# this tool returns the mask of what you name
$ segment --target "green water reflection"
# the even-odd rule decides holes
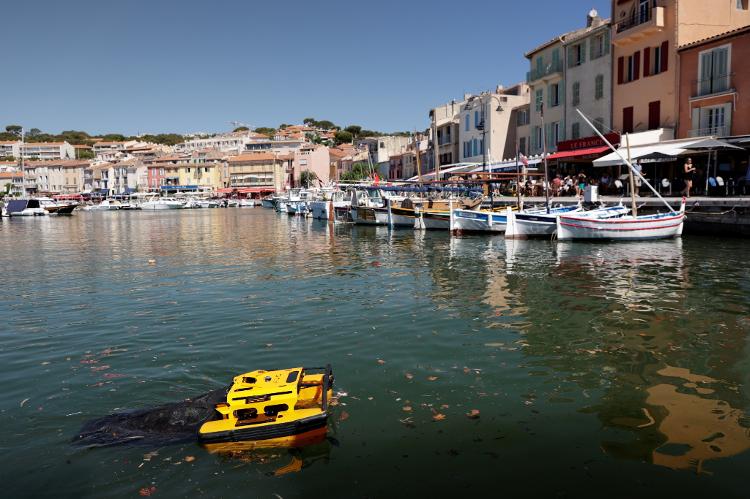
[[[750,329],[750,272],[744,262],[746,242],[696,238],[664,242],[604,245],[506,241],[494,238],[337,226],[284,217],[259,208],[158,213],[85,213],[64,219],[1,220],[0,263],[5,286],[0,308],[0,405],[4,419],[3,481],[10,493],[41,496],[136,495],[142,490],[161,496],[248,494],[255,497],[430,495],[497,493],[627,497],[659,494],[745,496],[745,470],[750,463],[747,336]],[[68,441],[85,420],[123,408],[146,407],[200,393],[227,382],[237,372],[269,366],[318,365],[332,362],[341,394],[328,441],[304,450],[214,455],[191,443],[154,449],[135,446],[85,450],[71,448]]]

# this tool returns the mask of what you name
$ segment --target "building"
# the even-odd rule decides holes
[[[30,161],[24,164],[24,171],[27,183],[27,190],[33,193],[54,193],[67,194],[80,193],[85,189],[84,174],[89,165],[89,161],[73,160],[55,160],[53,161]]]
[[[21,144],[20,149],[24,159],[45,161],[56,160],[72,160],[76,159],[74,146],[67,142],[35,143],[26,143]]]
[[[389,167],[389,160],[391,155],[401,153],[405,150],[411,140],[411,136],[394,135],[392,136],[370,137],[358,139],[355,143],[357,148],[368,151],[370,159],[375,166],[376,170],[385,165],[386,174]]]
[[[676,129],[678,123],[680,76],[678,69],[677,48],[750,24],[750,13],[747,0],[612,0],[612,34],[614,75],[613,92],[613,128],[624,133],[665,128]]]
[[[530,119],[530,103],[519,106],[515,109],[516,119],[516,150],[521,154],[526,156],[530,155],[530,138],[531,134]]]
[[[0,161],[4,158],[12,158],[16,159],[20,158],[20,153],[21,141],[19,140],[17,141],[0,141]]]
[[[460,149],[459,154],[460,162],[479,163],[487,162],[488,164],[501,161],[505,158],[514,157],[516,145],[517,114],[515,110],[529,103],[529,86],[523,82],[510,88],[506,89],[500,86],[493,92],[485,92],[479,95],[468,97],[459,114],[459,135]]]
[[[227,188],[236,189],[258,189],[258,192],[264,192],[270,189],[274,191],[283,191],[287,185],[289,165],[293,158],[266,152],[255,152],[235,156],[228,159],[228,173]]]
[[[228,153],[240,154],[246,149],[246,145],[251,142],[261,140],[268,140],[267,136],[250,131],[243,131],[217,135],[209,137],[200,137],[191,139],[175,146],[175,151],[179,152],[188,153],[198,150],[213,149]]]
[[[300,177],[303,171],[312,171],[322,183],[328,183],[330,180],[330,157],[328,147],[320,145],[308,144],[294,151],[291,176],[292,181],[291,185],[299,185]]]
[[[719,136],[742,135],[750,135],[750,101],[741,97],[750,95],[750,69],[744,63],[750,59],[750,27],[747,26],[678,47],[680,77],[679,98],[678,137],[682,138],[711,135]]]
[[[0,172],[0,191],[4,194],[8,194],[12,196],[24,196],[24,191],[23,180],[24,176],[21,171],[5,170]]]
[[[611,28],[610,20],[602,19],[594,9],[587,15],[587,27],[566,36],[563,44],[566,51],[566,59],[564,78],[566,95],[565,104],[565,137],[569,140],[575,140],[594,135],[594,131],[585,123],[578,113],[577,108],[597,126],[598,130],[605,133],[612,128],[611,111],[612,87],[611,83],[612,65],[610,32]]]
[[[431,122],[432,149],[434,157],[433,163],[440,166],[450,165],[459,162],[459,114],[464,101],[458,102],[454,100],[449,103],[430,110],[429,115]]]
[[[525,57],[530,60],[530,70],[527,75],[527,82],[530,88],[530,114],[529,118],[530,134],[529,154],[536,155],[542,153],[544,149],[542,127],[542,113],[544,113],[544,134],[548,151],[555,151],[557,142],[565,139],[565,129],[564,124],[565,114],[564,105],[565,93],[564,86],[563,35],[555,38],[526,53]]]

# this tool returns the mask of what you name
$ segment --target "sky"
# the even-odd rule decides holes
[[[235,121],[255,127],[301,122],[306,116],[381,131],[421,130],[429,126],[428,110],[463,95],[523,81],[529,65],[522,54],[561,33],[584,26],[589,9],[596,8],[603,17],[609,17],[610,0],[539,0],[535,2],[416,0],[343,1],[281,0],[131,0],[116,2],[109,0],[38,0],[7,2],[3,8],[4,27],[0,32],[4,63],[0,78],[0,128],[12,123],[56,134],[63,130],[83,130],[93,134],[186,133],[227,131]]]

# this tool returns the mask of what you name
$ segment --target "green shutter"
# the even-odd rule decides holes
[[[568,62],[567,67],[570,68],[574,67],[574,55],[573,46],[569,46],[568,48],[567,46],[567,58]]]
[[[605,55],[609,54],[610,52],[610,29],[607,29],[604,34],[604,49],[603,51]]]
[[[599,37],[595,36],[590,39],[589,44],[589,59],[594,61],[595,57],[595,50],[596,44],[595,40]]]

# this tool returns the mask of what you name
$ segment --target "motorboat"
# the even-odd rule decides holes
[[[88,205],[83,208],[84,211],[115,211],[121,209],[121,203],[116,200],[106,199],[97,204]]]
[[[236,376],[226,394],[226,400],[216,404],[214,417],[201,425],[198,434],[199,440],[208,446],[230,442],[248,442],[257,447],[278,447],[295,446],[296,442],[307,437],[312,433],[326,433],[329,406],[333,391],[333,374],[330,364],[324,368],[308,368],[300,367],[276,370],[256,370]]]
[[[78,202],[62,202],[46,197],[40,197],[42,198],[37,198],[42,208],[50,215],[70,215],[78,206]]]
[[[255,199],[247,198],[243,198],[239,200],[239,207],[255,207],[256,205],[256,201]]]
[[[276,204],[277,196],[272,195],[270,196],[264,197],[261,201],[261,206],[264,208],[270,209],[274,209]]]
[[[201,208],[219,208],[221,205],[220,201],[219,201],[215,199],[199,199],[197,201]]]
[[[346,199],[346,192],[342,191],[333,191],[324,194],[321,199],[317,199],[309,203],[309,208],[313,218],[321,220],[338,220],[344,211],[348,211],[350,205],[350,201]]]
[[[11,199],[3,209],[4,216],[14,217],[19,216],[44,216],[49,214],[42,206],[38,199]]]
[[[174,198],[152,196],[139,204],[142,210],[161,210],[182,209],[184,205],[183,202]]]

